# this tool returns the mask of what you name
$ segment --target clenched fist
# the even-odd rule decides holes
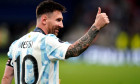
[[[105,14],[107,13],[101,13],[101,8],[99,6],[98,10],[95,21],[93,25],[99,30],[106,25],[109,24],[110,21],[109,20],[107,15]]]

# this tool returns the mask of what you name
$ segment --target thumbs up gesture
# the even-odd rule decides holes
[[[105,26],[105,25],[109,24],[110,21],[109,20],[107,15],[105,14],[107,13],[101,13],[101,8],[99,6],[98,10],[95,21],[93,25],[99,30]]]

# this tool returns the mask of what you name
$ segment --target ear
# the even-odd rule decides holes
[[[45,14],[41,16],[41,21],[43,25],[46,25],[47,15],[45,15]]]

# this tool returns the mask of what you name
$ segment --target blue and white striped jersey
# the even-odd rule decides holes
[[[65,55],[67,50],[70,45],[70,43],[66,42],[59,42],[58,38],[54,35],[53,34],[49,34],[45,35],[39,32],[30,32],[14,42],[12,44],[9,49],[8,55],[11,60],[12,58],[12,60],[14,67],[15,83],[18,84],[59,84],[59,60],[63,60],[65,59]]]

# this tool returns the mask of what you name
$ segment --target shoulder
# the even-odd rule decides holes
[[[10,45],[10,49],[15,45],[18,40],[16,40]]]
[[[55,36],[57,35],[52,34],[48,34],[47,33],[46,38],[48,38],[59,39]]]
[[[57,37],[55,36],[57,35],[51,34],[47,34],[45,39],[44,39],[46,43],[46,44],[55,45],[53,46],[58,45],[60,45],[67,44],[65,45],[69,44],[68,45],[71,43],[62,41]]]
[[[55,42],[59,40],[58,37],[57,37],[53,34],[47,34],[46,36],[45,34],[44,40],[47,42],[51,42],[51,43],[55,41]]]
[[[53,34],[48,34],[46,35],[44,40],[48,42],[52,42],[50,43],[55,42],[59,42],[59,38],[57,37]]]
[[[13,48],[17,41],[16,39],[11,45],[10,44],[9,50],[7,54],[10,59],[12,59],[12,54]]]

